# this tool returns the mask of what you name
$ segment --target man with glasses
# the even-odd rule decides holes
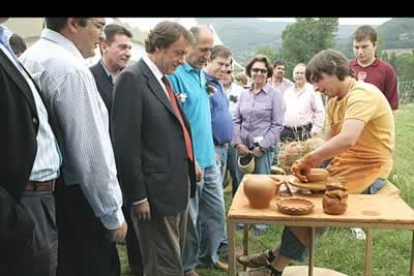
[[[105,18],[46,18],[46,28],[42,32],[40,39],[22,55],[21,60],[42,90],[58,140],[63,152],[63,175],[56,194],[57,227],[59,232],[58,263],[58,276],[81,276],[117,276],[121,273],[116,245],[116,241],[124,238],[127,228],[121,208],[122,204],[122,194],[117,178],[114,156],[109,134],[108,111],[98,91],[92,74],[85,63],[85,59],[94,56],[94,50],[100,41],[105,22]]]

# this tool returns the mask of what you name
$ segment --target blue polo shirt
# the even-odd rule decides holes
[[[212,133],[210,107],[209,98],[205,87],[206,83],[205,75],[203,71],[193,67],[190,64],[186,63],[177,68],[174,74],[167,76],[173,88],[174,92],[178,95],[184,93],[188,96],[183,103],[181,100],[181,105],[186,116],[190,123],[192,137],[196,160],[202,168],[204,168],[215,165],[215,153]]]
[[[207,83],[209,83],[216,88],[216,91],[209,97],[210,101],[210,106],[212,126],[213,138],[215,145],[222,145],[231,142],[232,138],[232,134],[233,124],[232,117],[229,110],[229,101],[224,91],[222,84],[209,74],[205,72]]]

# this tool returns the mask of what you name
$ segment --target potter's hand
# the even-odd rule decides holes
[[[250,151],[247,147],[247,146],[241,143],[239,145],[238,143],[236,147],[238,151],[238,153],[242,156],[246,156],[252,153]]]
[[[304,157],[299,159],[292,165],[291,170],[292,174],[299,178],[302,182],[309,182],[309,181],[306,176],[307,175],[309,174],[310,170],[310,169],[314,167],[312,163],[309,155],[305,155]]]

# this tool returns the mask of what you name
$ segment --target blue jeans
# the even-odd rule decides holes
[[[279,249],[279,254],[290,259],[302,262],[308,257],[309,253],[309,248],[301,243],[288,227],[285,227],[283,231],[280,248]],[[386,183],[386,179],[378,178],[362,193],[367,194],[374,194],[380,190]],[[328,231],[324,231],[316,235],[315,244],[319,241],[319,238]]]
[[[182,259],[183,263],[183,269],[186,274],[194,270],[200,262],[208,266],[214,265],[218,260],[217,251],[221,242],[227,238],[225,212],[223,192],[223,186],[220,180],[220,174],[216,165],[203,168],[203,179],[197,184],[195,197],[190,199],[189,203],[188,214],[187,228]],[[200,249],[200,244],[203,244],[203,250]],[[202,224],[204,230],[200,232]]]
[[[224,179],[227,168],[228,152],[228,146],[215,145],[215,152],[219,157],[219,162],[216,162],[220,172],[221,180],[222,185],[224,180]]]

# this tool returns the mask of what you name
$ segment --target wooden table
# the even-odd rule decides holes
[[[348,210],[342,215],[336,216],[325,214],[322,207],[322,198],[323,194],[303,195],[298,195],[310,200],[315,204],[315,208],[311,214],[300,216],[285,215],[277,210],[276,202],[277,198],[272,199],[270,207],[266,209],[253,209],[249,207],[249,202],[245,195],[242,182],[233,199],[228,215],[227,225],[229,244],[229,268],[230,276],[236,276],[235,241],[235,232],[236,224],[240,223],[251,224],[258,224],[262,223],[271,224],[280,224],[286,226],[296,226],[309,227],[311,236],[308,275],[313,276],[314,258],[315,227],[356,227],[365,228],[366,234],[365,265],[365,276],[372,276],[372,261],[373,229],[391,229],[414,230],[414,210],[401,199],[398,194],[388,195],[379,194],[371,195],[349,195],[348,200]],[[414,232],[413,230],[412,248],[409,275],[414,276]],[[246,226],[243,244],[244,248],[244,254],[248,254],[248,231]]]

